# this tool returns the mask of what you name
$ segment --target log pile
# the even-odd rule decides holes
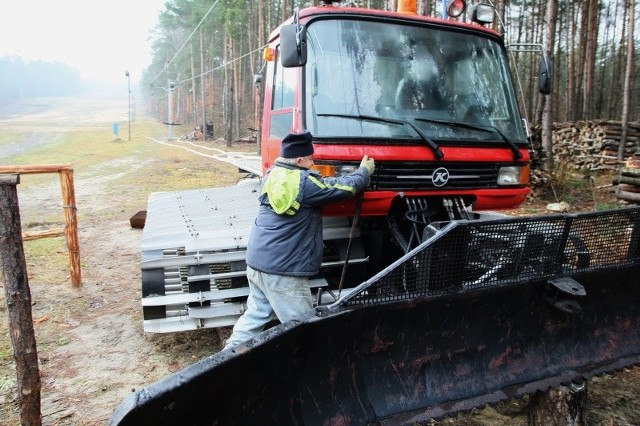
[[[550,176],[549,172],[545,168],[546,154],[542,148],[541,133],[541,128],[538,126],[533,126],[531,130],[530,168],[530,186],[533,190],[539,187],[544,187],[549,180]]]
[[[572,123],[554,123],[553,140],[554,159],[556,163],[569,165],[578,171],[618,170],[616,197],[621,200],[629,203],[640,204],[640,123],[629,123],[626,143],[623,148],[623,160],[618,160],[618,154],[622,136],[622,127],[620,122],[604,121],[581,121]],[[532,148],[537,155],[532,155],[532,178],[538,175],[544,175],[543,163],[544,159],[539,132],[534,135]]]
[[[636,204],[640,204],[640,153],[637,153],[626,160],[624,167],[621,167],[619,171],[618,184],[616,191],[616,197],[629,203]]]
[[[605,121],[578,121],[578,122],[554,124],[553,139],[553,146],[556,161],[569,164],[575,169],[583,171],[616,170],[629,158],[637,152],[640,139],[640,123],[629,123],[627,141],[625,145],[622,163],[618,159],[618,151],[622,134],[621,122]]]

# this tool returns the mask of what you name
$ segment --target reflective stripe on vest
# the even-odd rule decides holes
[[[321,180],[317,179],[314,175],[309,175],[309,179],[319,187],[323,189],[328,187],[343,190],[351,193],[355,195],[356,191],[355,187],[348,185],[344,185],[338,184],[326,186]]]

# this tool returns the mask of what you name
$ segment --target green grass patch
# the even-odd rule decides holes
[[[70,337],[66,336],[63,336],[59,338],[57,343],[58,343],[59,346],[65,346],[72,342],[71,341]]]
[[[109,126],[53,133],[51,142],[42,143],[42,139],[49,136],[39,134],[40,142],[22,154],[0,160],[1,164],[71,164],[73,169],[79,222],[95,219],[119,221],[129,218],[138,211],[145,210],[149,194],[156,192],[195,189],[235,184],[241,176],[236,167],[211,158],[197,155],[181,147],[186,147],[214,155],[215,151],[190,146],[184,142],[174,141],[175,146],[158,143],[152,139],[163,141],[166,135],[166,126],[149,118],[143,118],[132,123],[131,141],[127,140],[127,133],[121,125],[120,140],[116,140]],[[36,217],[23,217],[23,229],[28,230],[34,228],[47,229],[64,226],[64,214],[61,207],[38,211]],[[19,193],[49,185],[46,190],[54,189],[61,194],[59,177],[55,174],[22,174],[18,188]],[[250,144],[239,144],[230,150],[255,153],[256,147]],[[209,141],[198,143],[205,147],[229,150],[224,144]],[[14,138],[29,138],[29,134],[20,134],[15,130]],[[87,193],[95,194],[87,197]]]
[[[610,210],[618,208],[618,204],[614,202],[611,202],[607,203],[599,203],[596,205],[596,209],[597,211],[601,211]]]
[[[100,168],[94,172],[96,166],[126,158],[129,162],[144,161],[154,152],[145,136],[160,132],[162,125],[148,118],[132,126],[132,141],[116,140],[110,130],[105,128],[71,131],[63,134],[56,139],[52,136],[53,140],[49,143],[43,143],[29,149],[24,153],[19,154],[2,159],[1,163],[7,165],[69,164],[74,168],[74,175],[92,175],[104,173]],[[50,174],[21,175],[21,185],[25,187],[42,184],[53,181],[58,182],[58,177]],[[7,134],[3,136],[3,144],[30,137],[25,132],[13,132],[9,129]],[[121,170],[125,170],[127,165],[123,164]],[[28,140],[23,143],[28,144]]]
[[[198,156],[181,148],[159,144],[149,139],[148,135],[158,135],[157,139],[163,139],[166,126],[147,118],[132,123],[131,141],[124,139],[116,140],[110,129],[95,129],[67,132],[54,141],[37,146],[22,154],[3,159],[0,163],[9,165],[70,164],[74,170],[74,178],[78,179],[97,176],[112,176],[114,185],[120,185],[123,190],[134,190],[144,193],[167,190],[177,190],[215,186],[232,183],[238,178],[237,169],[210,158]],[[50,174],[21,175],[20,187],[26,188],[52,182],[58,182],[59,178]],[[255,152],[255,147],[243,145],[231,149]],[[15,133],[13,139],[27,136]]]
[[[65,237],[56,237],[54,238],[44,238],[36,240],[26,241],[24,243],[25,258],[30,276],[37,277],[37,281],[50,283],[66,279],[68,274],[69,266],[69,258]]]
[[[63,237],[57,237],[53,238],[45,238],[34,240],[24,242],[25,250],[25,254],[34,257],[42,257],[48,255],[52,252],[54,252],[57,250],[66,249],[66,245],[65,241]]]
[[[0,347],[0,363],[4,362],[8,360],[12,357],[12,350],[11,352],[10,348]]]
[[[0,147],[15,143],[16,137],[16,133],[14,132],[8,131],[4,130],[6,131],[0,132]]]
[[[6,376],[0,376],[0,394],[3,394],[17,387],[17,378],[13,375],[8,375]]]

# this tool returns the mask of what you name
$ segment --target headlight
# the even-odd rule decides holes
[[[312,167],[312,169],[316,170],[324,177],[338,177],[345,176],[356,171],[359,167],[355,165],[331,165],[323,164],[320,162],[316,162]]]
[[[349,165],[345,165],[341,166],[337,166],[335,169],[335,177],[338,177],[345,176],[356,171],[358,168],[357,166]]]
[[[529,166],[522,167],[518,166],[508,166],[502,167],[499,170],[497,182],[498,185],[526,185],[528,182]]]

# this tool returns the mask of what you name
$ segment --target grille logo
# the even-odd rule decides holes
[[[432,182],[434,186],[439,187],[446,185],[449,179],[449,172],[446,168],[442,167],[440,167],[433,172],[432,178]]]

